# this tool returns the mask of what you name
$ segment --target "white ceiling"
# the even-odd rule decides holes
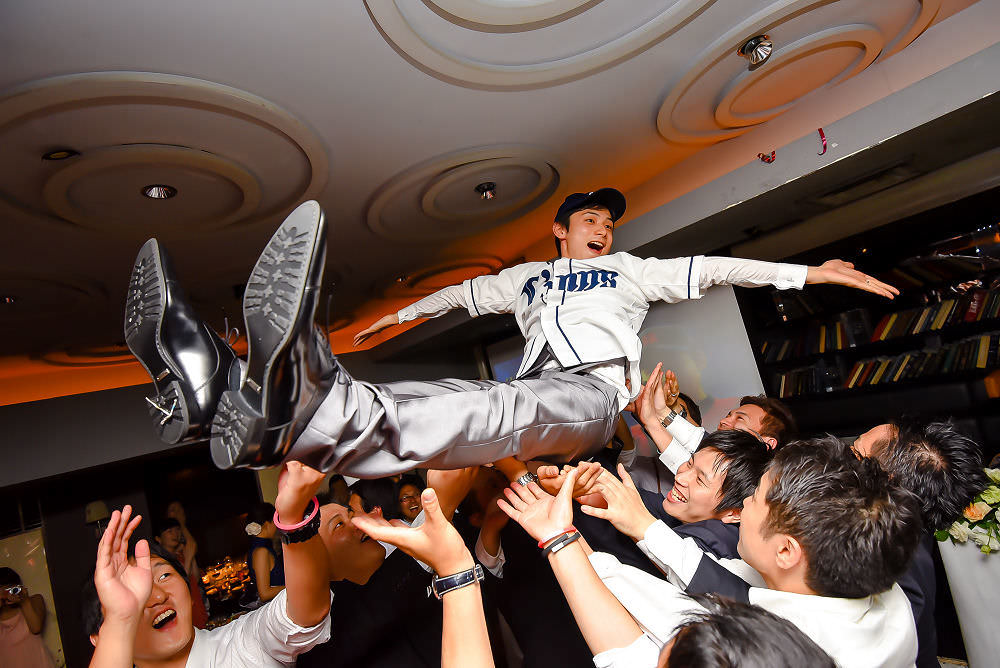
[[[16,300],[0,307],[3,352],[33,366],[112,366],[128,362],[120,349],[122,300],[135,251],[151,235],[163,240],[202,315],[218,328],[239,317],[238,293],[260,248],[284,214],[303,199],[318,199],[329,218],[328,284],[335,284],[331,321],[342,337],[435,287],[536,254],[558,202],[568,193],[610,185],[628,191],[708,146],[739,135],[790,109],[801,98],[904,50],[923,30],[974,3],[970,0],[478,0],[259,1],[33,0],[0,3],[0,274],[0,294]],[[746,39],[764,31],[776,42],[768,64],[751,72],[734,50]],[[164,203],[146,200],[138,192],[147,183],[173,184],[180,194]],[[484,204],[473,189],[481,180],[498,183],[498,198]],[[54,148],[73,148],[81,155],[55,163],[39,159]]]

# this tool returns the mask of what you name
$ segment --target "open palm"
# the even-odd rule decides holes
[[[121,512],[115,510],[99,543],[94,578],[95,586],[105,612],[105,617],[123,621],[136,621],[144,608],[152,588],[149,545],[146,540],[139,540],[135,547],[135,563],[129,563],[127,550],[130,536],[141,521],[141,516],[137,515],[130,520],[132,508],[126,505]]]

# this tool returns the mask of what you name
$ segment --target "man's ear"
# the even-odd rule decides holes
[[[96,634],[89,634],[89,639],[92,645],[96,648],[97,641],[98,639],[98,635]]]
[[[719,518],[723,523],[730,524],[735,524],[740,523],[741,517],[741,509],[734,508],[727,511]]]
[[[561,222],[555,221],[557,222],[553,222],[552,229],[553,235],[560,239],[565,239],[568,233],[567,229]]]
[[[797,567],[804,559],[804,554],[801,544],[793,537],[786,535],[782,535],[776,554],[776,564],[783,570],[788,571]]]
[[[769,450],[773,450],[776,449],[778,443],[776,438],[768,436],[762,436],[762,442],[766,445]]]
[[[378,517],[382,517],[383,516],[383,512],[381,507],[379,506],[375,506],[372,511],[372,515],[373,514]]]

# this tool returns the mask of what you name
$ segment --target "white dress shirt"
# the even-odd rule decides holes
[[[844,668],[912,668],[917,652],[916,631],[909,602],[899,586],[895,584],[889,591],[857,600],[791,593],[755,587],[749,588],[749,601],[793,623]],[[650,640],[660,648],[672,637],[677,626],[683,623],[690,614],[701,609],[673,584],[621,563],[610,554],[593,553],[590,560],[602,580],[644,631],[644,635],[627,647],[607,651],[595,657],[595,664],[601,668],[654,668],[658,656],[650,651]]]
[[[315,627],[301,627],[291,621],[286,612],[287,590],[283,589],[276,597],[259,608],[240,617],[223,626],[210,630],[196,629],[192,647],[185,665],[191,668],[275,668],[295,665],[297,656],[329,640],[331,627],[329,614]]]

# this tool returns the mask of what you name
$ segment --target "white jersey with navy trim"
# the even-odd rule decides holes
[[[471,315],[513,313],[527,343],[518,378],[533,368],[547,344],[562,369],[587,368],[587,372],[597,374],[619,389],[623,407],[640,388],[639,363],[642,347],[637,335],[652,301],[674,302],[700,298],[706,288],[719,283],[753,287],[772,285],[780,289],[803,287],[808,269],[804,266],[720,257],[695,256],[669,259],[643,259],[621,252],[586,260],[561,258],[547,262],[528,262],[504,270],[495,275],[482,276],[443,289],[397,312],[400,323],[420,317],[435,317],[455,308],[466,308]],[[617,361],[624,360],[631,383],[631,393],[625,386],[626,369]]]

